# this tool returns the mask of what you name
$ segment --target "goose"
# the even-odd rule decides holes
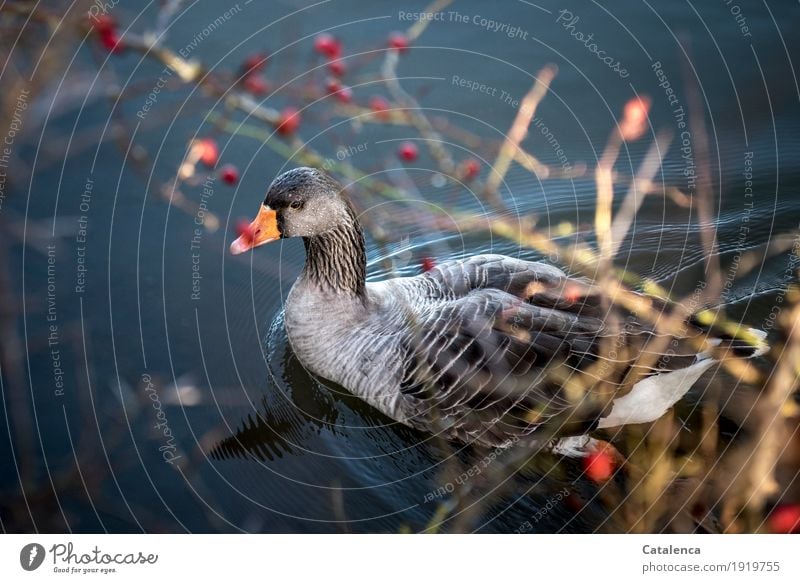
[[[552,265],[494,254],[484,254],[442,263],[420,275],[367,283],[366,243],[358,218],[340,183],[320,169],[301,167],[284,172],[272,182],[254,221],[229,247],[234,255],[283,238],[303,238],[306,255],[305,265],[284,302],[284,326],[292,351],[307,370],[344,387],[395,421],[451,440],[501,448],[520,441],[542,445],[564,455],[584,455],[593,441],[589,436],[594,430],[655,421],[680,400],[715,360],[710,353],[693,351],[687,339],[706,337],[700,326],[687,323],[685,335],[661,343],[655,330],[618,306],[607,306],[596,285],[586,279],[571,277]],[[622,387],[639,354],[655,351],[656,344],[667,350],[652,355],[652,363],[630,389],[610,400],[585,399],[576,405],[569,394],[571,375],[598,376],[597,385],[606,390]],[[711,345],[725,343],[740,354],[755,356],[764,348],[731,339],[711,339]]]

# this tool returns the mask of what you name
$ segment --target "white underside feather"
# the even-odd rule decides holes
[[[624,396],[614,400],[611,413],[606,417],[600,420],[598,428],[607,428],[639,423],[653,422],[664,414],[687,393],[703,373],[713,364],[718,361],[711,359],[706,359],[685,368],[656,375],[646,378],[636,383],[630,392]]]

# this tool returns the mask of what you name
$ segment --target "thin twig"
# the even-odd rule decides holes
[[[535,83],[522,100],[516,116],[495,161],[492,171],[487,180],[485,192],[496,201],[498,197],[500,184],[503,182],[512,162],[521,150],[520,145],[527,135],[529,126],[539,104],[546,95],[550,85],[557,73],[557,67],[553,65],[547,65],[538,72]],[[540,165],[536,165],[540,171],[544,170]]]

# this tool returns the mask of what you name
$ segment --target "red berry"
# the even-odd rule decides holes
[[[328,63],[328,68],[331,74],[338,77],[342,77],[346,72],[346,68],[344,62],[341,60],[333,60]]]
[[[124,44],[118,34],[114,30],[109,32],[105,32],[100,35],[101,44],[111,53],[120,53],[125,49]]]
[[[407,162],[411,162],[415,161],[418,157],[419,152],[417,147],[414,143],[410,142],[405,142],[398,148],[398,155],[400,159]]]
[[[422,272],[428,272],[435,268],[436,264],[435,259],[430,257],[424,257],[421,262],[421,266]]]
[[[335,94],[335,96],[340,102],[344,103],[348,103],[352,102],[352,89],[347,86],[342,86]]]
[[[473,158],[469,158],[463,162],[462,167],[462,171],[464,179],[468,181],[472,180],[479,174],[480,170],[480,164],[477,160]]]
[[[335,59],[341,56],[342,48],[341,42],[331,35],[326,33],[323,33],[316,36],[314,42],[314,48],[316,52],[330,59]]]
[[[205,138],[198,141],[196,145],[199,160],[204,165],[212,169],[217,163],[219,159],[219,151],[216,142],[210,138]]]
[[[245,58],[242,65],[242,69],[245,74],[259,72],[263,70],[267,64],[268,58],[266,54],[262,53],[254,53]]]
[[[614,469],[614,461],[612,456],[607,450],[600,450],[591,453],[583,458],[584,474],[595,482],[605,482],[612,476]]]
[[[266,79],[261,74],[249,74],[244,78],[243,85],[245,90],[256,96],[261,96],[265,95],[269,92],[270,86]]]
[[[112,16],[105,14],[99,16],[94,19],[94,26],[96,31],[99,36],[101,44],[110,52],[120,52],[125,49],[117,30],[117,22]]]
[[[375,112],[376,116],[382,119],[387,119],[389,116],[389,111],[390,105],[383,97],[379,96],[373,96],[370,100],[369,105],[371,110]]]
[[[647,118],[651,104],[650,98],[646,96],[639,96],[629,100],[624,107],[624,119],[633,123],[643,123]]]
[[[389,47],[396,50],[400,53],[404,53],[408,51],[409,47],[409,42],[407,37],[405,34],[398,32],[394,32],[390,34],[388,42]]]
[[[800,504],[783,504],[776,507],[770,514],[768,520],[770,531],[776,534],[800,534]]]
[[[222,167],[219,174],[223,182],[229,185],[234,185],[238,183],[239,179],[239,173],[238,169],[235,165],[231,164],[227,164]]]
[[[235,229],[238,236],[242,238],[245,243],[252,244],[255,234],[254,230],[246,219],[240,219],[237,223]]]
[[[291,135],[299,128],[301,120],[301,113],[294,107],[289,106],[284,108],[281,112],[276,129],[279,134],[284,135]]]
[[[645,132],[647,128],[647,120],[651,103],[651,99],[646,96],[639,96],[629,100],[624,107],[623,114],[623,118],[619,126],[622,139],[628,141],[638,140]]]

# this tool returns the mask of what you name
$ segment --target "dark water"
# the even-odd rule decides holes
[[[20,170],[3,204],[0,220],[24,225],[29,246],[6,234],[17,330],[27,349],[17,380],[4,371],[4,401],[12,430],[28,434],[29,442],[0,437],[3,490],[19,487],[17,467],[22,467],[34,519],[3,523],[6,529],[145,531],[389,532],[424,529],[444,499],[428,496],[448,483],[441,473],[454,451],[395,423],[336,388],[311,378],[292,355],[281,327],[282,302],[303,264],[301,241],[287,241],[235,259],[226,253],[236,218],[253,214],[273,176],[297,163],[279,156],[257,139],[217,132],[208,114],[224,108],[186,87],[161,94],[135,135],[153,165],[138,166],[108,134],[95,146],[115,103],[103,94],[115,86],[151,86],[162,66],[132,54],[112,58],[97,77],[89,43],[78,51],[64,79],[30,109],[14,150]],[[556,62],[560,71],[537,115],[553,139],[534,126],[524,146],[548,163],[593,166],[624,103],[637,92],[652,96],[652,127],[674,132],[660,180],[687,189],[676,107],[688,108],[684,78],[696,76],[704,105],[718,205],[716,226],[724,272],[744,253],[797,228],[800,221],[798,86],[791,60],[798,57],[795,29],[800,13],[797,3],[649,2],[455,2],[401,60],[398,73],[423,107],[486,140],[501,140],[517,110],[504,99],[520,100],[543,65]],[[314,33],[332,28],[356,63],[383,47],[389,31],[409,27],[397,4],[334,0],[311,6],[301,2],[243,3],[207,35],[201,33],[228,8],[217,1],[192,3],[170,26],[167,44],[177,50],[202,37],[191,54],[219,73],[235,71],[244,56],[259,49],[272,53],[267,75],[275,86],[321,82],[311,48]],[[394,155],[398,140],[417,137],[409,127],[351,126],[322,105],[308,110],[299,135],[326,156],[363,143],[349,161],[387,181],[413,185],[410,203],[367,201],[367,219],[401,218],[445,202],[478,214],[489,211],[468,189],[437,186],[430,158],[402,170]],[[696,214],[656,195],[646,202],[618,262],[680,293],[693,289],[704,277]],[[441,261],[487,251],[535,259],[540,255],[485,234],[441,231],[415,222],[390,229],[388,246],[370,245],[370,278],[417,273],[423,256]],[[193,135],[216,135],[224,162],[236,162],[244,175],[236,188],[215,184],[206,205],[222,221],[217,231],[201,230],[193,248],[196,215],[166,204],[159,191],[171,182]],[[594,495],[591,487],[576,480],[579,468],[568,462],[526,471],[467,524],[470,530],[512,532],[566,488],[581,500]],[[570,221],[590,240],[595,188],[591,177],[541,181],[515,168],[503,189],[508,205],[521,216],[536,216],[545,230]],[[762,268],[735,278],[725,291],[731,312],[762,328],[788,278],[785,252],[765,260]],[[613,528],[600,504],[591,501],[581,514],[561,499],[532,530],[579,532]],[[348,78],[358,104],[386,91],[371,81],[377,60]],[[121,22],[142,33],[155,19],[152,7],[139,14],[123,5],[114,9]],[[630,144],[617,163],[620,173],[633,173],[651,140]],[[147,91],[138,90],[114,110],[135,125]],[[610,68],[570,32],[588,33],[614,62]],[[277,89],[267,102],[278,107],[298,101],[296,88]],[[657,62],[679,101],[671,105],[653,65]],[[85,285],[78,293],[79,248],[85,247]],[[63,372],[63,395],[55,386],[53,348]],[[488,20],[520,28],[512,36],[492,30]],[[200,203],[203,185],[180,189],[188,199]],[[81,214],[88,225],[85,245],[75,240]],[[487,85],[485,91],[468,91],[458,80]],[[49,298],[47,245],[54,245]],[[478,145],[473,155],[491,160],[491,149]],[[48,346],[49,326],[55,325],[58,344]],[[410,2],[401,11],[419,12],[425,4]],[[71,82],[81,87],[76,96],[65,95]],[[20,402],[29,424],[12,409]]]

